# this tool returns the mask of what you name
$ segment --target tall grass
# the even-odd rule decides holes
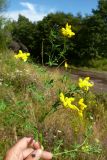
[[[100,70],[105,71],[107,71],[107,58],[100,58],[98,59],[94,59],[89,62],[89,66],[93,68],[98,69],[100,72]]]
[[[77,91],[76,89],[77,85],[73,83],[71,78],[65,73],[61,73],[60,69],[50,70],[46,68],[32,63],[26,62],[21,61],[14,58],[14,53],[9,51],[4,52],[0,53],[0,154],[0,159],[2,159],[6,152],[8,148],[16,142],[20,138],[24,136],[33,136],[37,140],[41,142],[48,151],[54,152],[56,155],[60,152],[64,152],[67,150],[73,150],[78,146],[83,143],[84,139],[87,134],[90,134],[87,144],[88,147],[91,147],[91,151],[88,153],[83,147],[83,153],[78,150],[69,154],[64,154],[56,156],[55,159],[72,159],[93,160],[97,159],[102,160],[106,160],[107,156],[107,139],[106,141],[107,133],[107,110],[106,103],[107,105],[106,95],[96,95],[93,93],[89,92],[87,96],[87,104],[88,108],[85,113],[85,117],[83,121],[80,121],[80,118],[70,109],[64,108],[59,101],[59,94],[61,91],[65,93],[69,91],[74,97]],[[97,148],[101,146],[101,153]]]

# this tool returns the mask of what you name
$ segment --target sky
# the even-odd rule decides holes
[[[70,13],[74,15],[78,14],[76,13],[81,13],[84,17],[86,14],[90,15],[92,10],[97,8],[98,0],[8,0],[8,6],[6,10],[3,14],[7,17],[11,19],[17,20],[18,19],[18,15],[20,14],[28,18],[30,19],[28,20],[35,22],[33,21],[38,21],[43,19],[43,17],[50,13],[54,13],[58,11],[61,12],[61,11],[66,13]]]

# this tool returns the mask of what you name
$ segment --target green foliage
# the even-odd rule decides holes
[[[63,144],[63,140],[59,140],[55,142],[54,147],[54,152],[53,150],[54,154],[60,153],[59,152],[61,151],[61,147]]]
[[[75,42],[74,54],[76,54],[81,60],[86,61],[85,66],[87,62],[87,61],[93,58],[103,57],[107,57],[107,44],[106,46],[107,40],[107,8],[107,2],[106,0],[102,0],[100,1],[99,2],[98,8],[99,9],[93,10],[93,15],[85,17],[82,22],[81,27],[76,36]]]
[[[0,0],[0,12],[1,12],[5,9],[7,1],[8,0]]]
[[[92,15],[90,15],[83,17],[79,13],[75,16],[71,14],[66,14],[62,12],[52,13],[49,14],[40,21],[36,22],[30,22],[29,19],[21,15],[19,15],[18,21],[8,22],[10,23],[5,24],[5,28],[3,28],[4,24],[4,20],[1,16],[0,21],[0,38],[1,44],[0,48],[6,48],[7,44],[9,44],[11,40],[12,35],[12,39],[16,41],[21,42],[28,48],[34,61],[35,61],[39,62],[43,64],[47,64],[50,66],[57,65],[61,63],[64,59],[68,59],[70,63],[74,64],[75,65],[88,66],[90,62],[90,60],[97,58],[107,58],[107,5],[107,1],[105,0],[99,0],[97,8],[92,10]],[[67,23],[72,26],[72,30],[75,32],[75,36],[71,39],[67,39],[65,43],[64,40],[60,33],[60,29],[65,26],[66,22]],[[2,0],[0,2],[1,9],[2,8],[3,8],[6,1]]]
[[[33,23],[29,21],[29,19],[21,15],[20,14],[17,22],[13,21],[12,24],[13,28],[12,31],[12,35],[13,39],[19,42],[22,42],[29,50],[30,51],[32,50],[34,41],[33,39],[34,37],[33,38],[34,28],[34,24],[31,24]]]
[[[71,146],[72,150],[66,150],[66,149],[62,152],[61,153],[61,148],[63,145],[63,140],[61,140],[57,141],[57,142],[54,147],[54,157],[56,158],[58,156],[62,155],[65,157],[63,158],[68,157],[68,158],[70,157],[74,159],[75,160],[80,157],[80,153],[88,154],[90,155],[97,154],[101,154],[102,150],[102,147],[100,143],[98,142],[94,142],[93,144],[89,144],[89,141],[88,143],[90,136],[92,136],[92,126],[91,128],[91,134],[90,133],[90,129],[89,127],[87,131],[86,129],[87,134],[86,132],[86,136],[84,140],[81,144],[75,143]]]
[[[6,39],[6,33],[3,27],[4,23],[5,25],[5,20],[1,15],[0,18],[0,42],[1,42],[0,46],[0,50],[6,49],[6,41],[5,43]]]
[[[14,58],[14,54],[9,52],[0,53],[0,76],[1,74],[0,83],[0,135],[0,147],[1,159],[5,155],[6,151],[14,144],[16,140],[24,136],[33,136],[37,140],[41,142],[47,150],[49,149],[54,155],[55,159],[72,159],[76,160],[83,159],[97,159],[102,160],[98,157],[106,157],[106,150],[104,142],[106,138],[107,132],[107,107],[106,109],[107,102],[106,95],[96,95],[92,92],[88,92],[86,97],[84,93],[85,101],[87,107],[84,113],[84,119],[80,121],[80,119],[75,112],[74,114],[70,108],[63,108],[60,102],[59,98],[59,94],[62,90],[65,94],[65,96],[72,96],[78,98],[84,92],[81,92],[76,84],[72,83],[71,78],[68,73],[58,70],[52,68],[51,73],[46,67],[42,67],[34,64],[21,61]]]
[[[93,58],[103,57],[107,57],[106,55],[107,51],[106,43],[107,39],[107,29],[106,12],[107,2],[102,0],[100,1],[99,2],[97,10],[93,10],[93,14],[91,16],[87,16],[83,18],[79,13],[76,17],[71,14],[66,14],[62,12],[53,13],[49,14],[45,17],[44,17],[42,21],[38,21],[37,23],[32,23],[25,17],[21,15],[20,14],[17,23],[16,21],[12,22],[12,26],[13,28],[11,32],[14,40],[22,42],[28,48],[31,53],[31,56],[36,60],[42,63],[42,64],[46,63],[50,66],[54,65],[58,65],[60,63],[65,59],[69,59],[72,64],[88,65],[88,61]],[[77,34],[71,39],[66,40],[66,53],[64,46],[63,39],[60,34],[60,29],[65,26],[66,23],[71,24],[73,31]]]
[[[45,83],[46,88],[50,88],[53,87],[54,80],[52,79],[50,80],[46,80]]]
[[[13,27],[12,33],[13,39],[17,40],[15,41],[20,41],[27,46],[30,51],[31,51],[31,55],[35,58],[37,58],[39,62],[46,63],[51,66],[53,65],[57,65],[61,54],[61,52],[63,45],[63,39],[60,34],[60,30],[63,26],[64,28],[67,21],[70,25],[72,23],[73,19],[76,26],[79,22],[70,14],[60,13],[56,13],[54,14],[50,14],[46,17],[44,17],[42,21],[39,21],[36,23],[29,22],[29,20],[23,16],[20,15],[18,21],[19,22],[14,22],[12,23]],[[72,47],[72,45],[71,41],[68,41],[67,46],[69,49],[69,46]],[[72,28],[75,30],[77,30],[73,28],[75,27]],[[25,40],[26,38],[26,42]]]
[[[89,67],[91,68],[95,68],[99,70],[107,71],[107,58],[100,58],[102,57],[99,58],[90,60],[89,63]]]
[[[7,47],[7,43],[9,35],[9,31],[11,30],[7,30],[5,27],[6,23],[8,23],[8,20],[7,22],[6,18],[3,17],[1,13],[0,16],[0,50],[6,49]],[[5,9],[7,4],[7,0],[0,0],[0,13]]]
[[[0,112],[3,112],[5,110],[6,106],[5,102],[2,100],[0,102]]]
[[[35,139],[40,141],[45,147],[54,152],[54,157],[60,159],[72,159],[76,160],[83,159],[94,159],[105,160],[107,156],[106,148],[107,122],[107,100],[106,95],[96,95],[91,92],[84,92],[79,89],[78,85],[71,83],[71,77],[61,71],[56,70],[51,72],[45,68],[31,63],[24,63],[19,60],[14,59],[14,54],[7,52],[0,53],[0,77],[1,75],[0,84],[0,149],[1,153],[0,158],[1,160],[9,147],[19,138],[23,136],[33,135]],[[4,19],[1,17],[0,26],[0,34],[3,39],[5,33],[12,32],[13,39],[20,41],[26,45],[32,53],[33,58],[38,58],[38,61],[44,63],[48,62],[52,67],[59,59],[59,62],[66,58],[67,59],[78,62],[83,64],[91,59],[94,64],[94,57],[98,60],[102,57],[106,57],[107,51],[106,45],[107,35],[106,7],[107,5],[106,1],[100,0],[97,10],[93,10],[93,15],[83,18],[79,15],[76,17],[70,14],[58,13],[48,15],[43,20],[36,23],[32,23],[26,18],[20,15],[17,22],[8,23],[3,29]],[[65,96],[69,96],[76,97],[75,105],[78,105],[78,99],[83,97],[87,106],[86,110],[84,112],[84,119],[82,120],[77,115],[75,111],[74,112],[69,108],[63,108],[59,100],[59,94],[62,90],[65,94]],[[73,29],[76,35],[71,41],[70,39],[66,41],[66,52],[63,51],[64,46],[63,39],[60,34],[60,28],[65,26],[67,22],[72,25]],[[97,61],[94,65],[98,65],[102,62]],[[5,42],[5,40],[10,41],[11,33],[9,39],[1,40]],[[106,59],[104,58],[103,63],[106,64]],[[8,32],[4,32],[6,28]]]

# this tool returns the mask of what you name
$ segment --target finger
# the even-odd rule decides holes
[[[29,146],[34,148],[28,148],[23,151],[23,155],[24,159],[31,154],[34,150],[35,148],[36,150],[41,148],[41,146],[39,142],[35,142],[35,140],[33,140],[33,141]]]
[[[16,150],[17,148],[18,152],[20,150],[21,151],[25,150],[28,146],[29,145],[32,143],[33,139],[31,137],[27,138],[29,137],[25,137],[23,138],[16,143],[14,147],[15,147]]]
[[[34,149],[40,149],[41,147],[41,146],[39,142],[34,142],[33,145]]]
[[[23,159],[24,159],[31,154],[34,150],[35,149],[29,148],[27,150],[26,148],[23,152]]]
[[[35,140],[33,140],[29,143],[28,147],[32,147],[32,148],[36,149],[36,150],[41,148],[41,146],[39,142],[35,142]]]
[[[25,160],[39,160],[41,157],[43,151],[41,149],[37,149],[39,150],[36,150],[29,155]]]
[[[52,159],[52,153],[45,151],[44,151],[40,149],[39,149],[35,151],[30,154],[26,159],[27,160],[39,160],[41,158],[46,159],[44,160],[51,159]]]
[[[48,160],[52,159],[53,156],[52,153],[45,151],[43,151],[42,154],[41,158],[42,157],[44,159],[48,159]]]

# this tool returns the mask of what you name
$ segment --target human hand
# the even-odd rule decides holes
[[[41,149],[40,144],[31,138],[23,137],[25,138],[23,138],[16,143],[11,149],[9,149],[4,159],[5,160],[26,160],[24,159],[29,160],[34,160],[32,159],[39,160],[40,158],[47,159],[52,159],[52,154],[50,152],[44,151]]]

